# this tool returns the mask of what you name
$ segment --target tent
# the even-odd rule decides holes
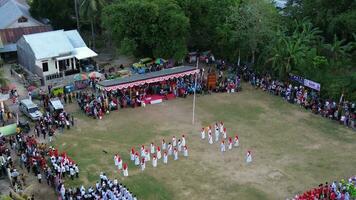
[[[113,90],[129,88],[146,84],[159,82],[175,78],[178,78],[190,75],[199,73],[199,69],[194,68],[196,67],[186,66],[179,66],[181,67],[176,67],[162,70],[144,74],[136,74],[128,77],[102,81],[100,82],[96,85],[100,90],[104,90],[109,91]]]

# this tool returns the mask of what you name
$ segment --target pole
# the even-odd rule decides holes
[[[192,123],[194,126],[195,120],[195,109],[196,99],[196,95],[197,81],[198,73],[196,73],[195,76],[195,84],[194,91],[193,102],[193,106],[192,119]],[[197,56],[196,70],[197,68],[198,70],[199,60],[199,56]]]
[[[74,0],[75,8],[75,13],[76,17],[77,29],[79,33],[80,31],[79,18],[78,9],[77,0]]]

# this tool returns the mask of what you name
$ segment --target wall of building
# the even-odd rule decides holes
[[[36,74],[41,77],[42,77],[42,73],[37,69],[35,62],[35,57],[32,51],[32,50],[24,39],[23,36],[17,43],[17,51],[18,63],[30,71]]]
[[[55,63],[56,61],[52,59],[47,59],[43,60],[38,60],[36,61],[36,65],[39,67],[42,72],[44,77],[48,75],[54,74],[58,72],[55,66]],[[42,64],[43,62],[47,62],[48,64],[48,70],[47,72],[43,72]]]

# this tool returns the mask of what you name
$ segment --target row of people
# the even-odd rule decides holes
[[[280,96],[290,103],[297,104],[306,109],[311,110],[314,114],[318,114],[324,117],[337,121],[341,124],[356,130],[356,102],[349,101],[345,100],[344,94],[341,95],[339,101],[331,99],[324,99],[320,97],[319,93],[313,90],[308,89],[303,86],[292,85],[291,83],[286,83],[276,80],[272,79],[272,77],[268,75],[261,76],[254,73],[248,73],[247,76],[252,86],[256,87],[275,95]]]
[[[58,186],[58,191],[60,195],[60,200],[72,200],[70,199],[77,200],[137,200],[137,198],[126,186],[121,183],[116,179],[113,180],[109,179],[105,173],[101,172],[100,177],[100,181],[97,181],[95,185],[90,187],[86,189],[83,185],[77,188],[66,188],[63,183]]]
[[[322,200],[326,199],[331,200],[352,200],[356,199],[356,176],[352,177],[351,177],[347,180],[342,179],[341,181],[333,181],[330,185],[327,181],[325,184],[319,184],[319,186],[311,189],[301,194],[296,195],[293,199],[294,200]]]

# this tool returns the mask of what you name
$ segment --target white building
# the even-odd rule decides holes
[[[88,48],[78,32],[75,30],[67,31],[59,30],[57,31],[46,32],[27,35],[22,36],[20,40],[17,43],[17,47],[18,63],[33,73],[38,75],[42,80],[42,84],[46,84],[47,80],[60,79],[70,75],[75,74],[80,72],[80,61],[97,56],[95,52]]]

